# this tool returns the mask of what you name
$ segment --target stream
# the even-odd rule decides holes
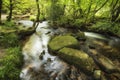
[[[48,33],[52,31],[52,29],[49,29],[48,26],[47,22],[43,22],[41,23],[40,23],[36,30],[36,33],[33,34],[27,42],[23,48],[24,62],[25,63],[20,75],[21,80],[65,80],[62,75],[63,75],[63,73],[67,72],[67,71],[69,68],[68,64],[59,59],[57,56],[53,56],[49,54],[47,45],[49,40],[50,40],[50,36],[54,35],[52,34],[54,33]]]
[[[59,57],[49,54],[47,45],[52,36],[54,36],[55,33],[61,33],[59,29],[57,30],[55,30],[49,27],[47,21],[45,21],[41,23],[40,22],[37,28],[35,33],[31,35],[29,39],[25,44],[22,51],[24,58],[24,65],[21,72],[20,76],[21,80],[91,80],[93,79],[89,76],[85,76],[85,74],[80,71],[80,70],[73,66],[68,64],[59,58]],[[118,44],[120,43],[120,39],[119,38],[109,37],[111,38],[106,38],[105,36],[95,33],[89,32],[85,32],[85,36],[86,36],[90,39],[86,40],[89,42],[85,44],[91,44],[90,40],[91,41],[93,42],[93,39],[98,39],[103,41],[111,46],[115,46],[120,47]],[[26,21],[23,20],[18,22],[21,23],[25,26],[30,27],[32,26],[33,22],[27,21]],[[62,31],[67,31],[63,29]],[[109,40],[110,39],[112,40]]]

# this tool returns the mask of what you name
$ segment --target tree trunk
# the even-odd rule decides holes
[[[36,0],[37,8],[37,12],[38,10],[36,21],[39,21],[40,19],[39,20],[40,16],[40,11],[39,0]]]
[[[120,10],[120,6],[118,6],[114,11],[112,15],[111,13],[111,21],[115,22],[116,21],[117,21],[118,16],[119,18]]]
[[[9,15],[7,20],[10,21],[11,21],[12,17],[13,5],[12,0],[8,0],[10,1],[10,5],[9,10],[10,10]]]
[[[2,14],[2,0],[0,0],[0,25],[2,22],[1,18]]]
[[[107,0],[97,9],[96,10],[97,6],[96,4],[96,6],[93,13],[92,18],[92,19],[94,22],[95,14],[107,4],[108,0]]]
[[[36,25],[37,24],[35,23],[40,21],[39,17],[40,19],[40,11],[39,0],[36,0],[37,10],[37,14],[36,19],[33,25],[33,27],[38,28],[36,27],[40,24],[39,23]]]
[[[92,0],[90,0],[89,7],[86,14],[85,19],[85,24],[86,24],[90,13],[92,5]]]
[[[111,21],[113,21],[113,22],[116,21],[119,16],[120,13],[120,5],[118,5],[120,2],[119,0],[117,0],[114,2],[113,0],[111,4],[112,7],[111,7]],[[117,5],[118,5],[118,6]]]

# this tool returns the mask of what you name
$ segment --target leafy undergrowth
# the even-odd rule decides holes
[[[0,34],[3,33],[17,32],[21,30],[25,30],[29,29],[25,27],[25,26],[14,21],[9,21],[11,22],[6,21],[1,24],[0,25]]]
[[[0,25],[0,30],[7,30],[12,29],[16,29],[16,25],[14,21],[9,21],[11,22],[6,21],[4,22]]]
[[[9,80],[7,79],[12,80],[19,80],[19,76],[22,64],[22,60],[21,62],[22,58],[21,51],[20,47],[11,47],[7,49],[6,52],[6,56],[5,54],[4,58],[0,59],[0,64],[1,62],[0,67],[0,80]]]
[[[99,32],[103,32],[110,33],[115,35],[120,36],[120,23],[114,23],[107,21],[99,21],[97,22],[91,26],[90,25],[89,30]]]
[[[11,33],[7,34],[0,34],[0,47],[1,47],[6,50],[0,54],[5,54],[4,56],[0,58],[0,80],[20,80],[19,77],[20,71],[22,66],[23,60],[22,62],[23,58],[22,60],[22,54],[20,42],[18,39],[18,36],[14,33]]]
[[[9,34],[0,35],[1,36],[0,39],[0,44],[1,42],[0,46],[6,47],[4,48],[17,46],[19,45],[18,37],[15,33],[11,33]]]

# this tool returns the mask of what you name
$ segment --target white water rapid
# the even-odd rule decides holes
[[[85,34],[85,36],[95,38],[103,40],[108,40],[106,37],[100,34],[91,32],[84,32]]]
[[[24,47],[23,48],[24,64],[24,66],[21,72],[20,76],[21,80],[50,80],[49,78],[53,76],[54,78],[54,80],[59,80],[57,76],[56,77],[56,73],[58,75],[62,74],[62,70],[63,71],[67,68],[67,64],[60,60],[58,57],[50,55],[48,51],[48,49],[47,45],[49,40],[50,40],[50,36],[52,35],[51,29],[48,28],[48,22],[43,22],[41,23],[40,23],[36,30],[36,33],[33,34],[26,43]]]

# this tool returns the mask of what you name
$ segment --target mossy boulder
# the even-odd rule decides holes
[[[82,69],[80,70],[82,70],[89,75],[93,73],[93,69],[95,68],[94,60],[90,57],[89,56],[88,54],[82,51],[76,49],[68,48],[64,47],[66,48],[62,48],[62,49],[58,51],[58,56],[67,62],[71,64],[75,65],[80,68]]]
[[[66,35],[67,36],[63,35],[65,36],[58,36],[54,38],[50,41],[48,45],[50,50],[55,51],[57,51],[65,47],[73,47],[74,48],[78,46],[79,45],[77,39],[74,38],[74,37]]]

